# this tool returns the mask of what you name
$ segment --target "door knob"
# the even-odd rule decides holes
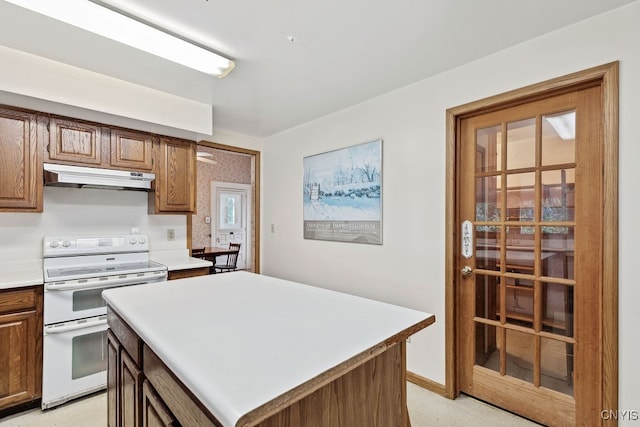
[[[473,271],[471,267],[469,266],[465,266],[461,269],[461,273],[464,278],[465,278],[469,277],[472,273]]]

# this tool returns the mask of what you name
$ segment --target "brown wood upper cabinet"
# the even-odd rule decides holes
[[[43,185],[42,180],[42,171],[41,138],[38,134],[37,115],[27,112],[0,108],[0,211],[42,212],[43,207],[42,200]]]
[[[49,123],[49,141],[45,157],[46,162],[59,163],[66,163],[97,167],[104,167],[108,165],[107,157],[109,152],[106,149],[109,143],[109,129],[96,124],[59,118],[50,118]]]
[[[43,162],[111,169],[128,170],[156,173],[156,178],[149,194],[149,213],[179,214],[196,212],[196,144],[192,141],[155,135],[143,132],[24,110],[0,107],[0,212],[43,212]]]
[[[153,144],[155,137],[149,134],[128,130],[111,128],[110,159],[110,165],[115,168],[122,169],[130,169],[138,171],[146,171],[151,172],[153,169]]]
[[[149,193],[149,213],[168,213],[172,214],[187,213],[196,213],[196,144],[191,141],[164,137],[160,137],[160,141],[157,146],[156,157],[158,161],[155,169],[156,177],[153,185],[154,191]]]
[[[58,163],[64,163],[112,169],[120,169],[151,172],[153,168],[153,144],[155,137],[147,133],[124,129],[107,127],[97,124],[61,118],[51,118],[49,122],[49,141],[45,158],[47,162]]]

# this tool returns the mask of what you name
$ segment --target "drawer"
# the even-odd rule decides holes
[[[36,310],[36,288],[25,288],[4,290],[0,291],[0,314],[4,314],[25,311]]]

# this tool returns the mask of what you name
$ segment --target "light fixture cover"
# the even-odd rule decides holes
[[[196,160],[206,163],[215,164],[219,163],[215,160],[209,158],[214,156],[210,153],[202,151],[197,151],[196,154]]]
[[[545,118],[553,128],[558,135],[563,140],[570,140],[575,139],[576,117],[575,111],[568,112],[551,116],[545,116]]]
[[[194,69],[220,78],[226,76],[235,66],[234,61],[208,50],[143,23],[127,16],[88,0],[7,0],[8,2],[119,42]]]

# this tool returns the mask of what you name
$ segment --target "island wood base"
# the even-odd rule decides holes
[[[237,426],[283,427],[288,426],[327,427],[390,426],[405,427],[410,425],[406,404],[406,334],[401,334],[344,362],[324,373],[247,413],[238,420]],[[109,426],[133,425],[152,426],[194,425],[203,426],[223,426],[220,422],[207,410],[121,318],[110,309],[108,319],[110,328],[109,339],[108,406]]]

